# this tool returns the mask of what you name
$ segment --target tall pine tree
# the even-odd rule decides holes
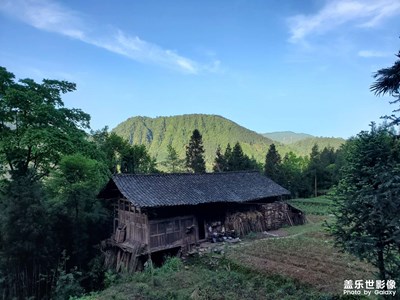
[[[230,166],[230,171],[235,171],[246,170],[248,166],[248,157],[244,154],[241,146],[239,142],[237,142],[234,147],[233,146],[232,152],[228,160],[229,168]]]
[[[279,153],[278,153],[274,144],[271,144],[267,153],[264,171],[265,175],[275,181],[280,182],[281,170],[281,157]]]
[[[186,167],[191,171],[195,173],[203,173],[206,171],[205,164],[204,153],[205,151],[203,145],[202,136],[199,131],[195,129],[190,139],[189,145],[186,148]]]
[[[172,146],[170,143],[167,148],[167,155],[166,159],[162,164],[167,167],[169,173],[181,172],[184,165],[184,160],[179,158],[179,156],[176,150]]]
[[[222,154],[220,145],[219,144],[216,150],[216,154],[214,162],[213,171],[216,172],[223,172],[227,170],[227,162],[225,156]]]

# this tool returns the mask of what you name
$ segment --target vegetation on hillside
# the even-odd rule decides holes
[[[293,197],[304,197],[317,196],[321,194],[326,194],[332,187],[338,183],[340,176],[340,169],[342,166],[342,159],[341,150],[336,151],[332,148],[325,148],[321,151],[315,143],[309,156],[304,157],[298,156],[292,152],[286,153],[282,160],[273,143],[266,154],[266,159],[264,167],[264,174],[283,186],[290,191]]]
[[[197,129],[202,134],[207,170],[212,170],[216,150],[218,147],[225,148],[229,144],[232,146],[239,142],[243,151],[248,157],[253,158],[259,163],[263,163],[265,159],[265,154],[272,143],[274,143],[273,139],[264,136],[253,131],[247,129],[231,121],[220,116],[200,114],[193,114],[176,116],[151,118],[147,117],[133,117],[119,124],[113,131],[114,132],[125,139],[131,144],[141,144],[145,145],[150,155],[156,158],[161,165],[161,170],[163,162],[167,159],[168,153],[168,146],[172,146],[176,151],[178,157],[183,158],[185,157],[186,146],[194,129]],[[291,151],[297,155],[306,156],[310,154],[312,147],[316,144],[322,149],[326,147],[332,147],[337,150],[344,143],[344,139],[334,138],[313,137],[305,134],[301,139],[296,142],[289,145],[279,142],[275,142],[277,149],[282,157],[287,153]]]
[[[280,131],[282,132],[277,132],[263,133],[262,135],[276,142],[278,142],[284,144],[291,144],[304,139],[308,138],[312,138],[315,137],[309,134],[301,133],[297,133],[290,131]]]
[[[231,121],[220,116],[212,115],[194,114],[169,117],[159,117],[155,118],[141,117],[133,117],[123,122],[113,129],[114,132],[125,139],[132,144],[141,144],[146,145],[149,153],[156,158],[158,162],[164,161],[168,155],[167,148],[169,144],[175,149],[179,157],[184,158],[187,144],[195,128],[201,133],[205,152],[206,165],[208,170],[212,169],[215,153],[218,145],[225,148],[229,142],[233,146],[239,141],[244,153],[251,157],[254,156],[258,161],[262,161],[265,153],[272,141]]]
[[[248,157],[243,151],[241,146],[239,142],[237,142],[232,149],[229,143],[225,150],[223,155],[220,146],[217,148],[214,161],[213,170],[215,172],[246,171],[244,170],[259,171],[261,168],[261,164],[257,163],[257,161],[253,158]]]
[[[333,148],[334,150],[338,150],[345,142],[345,140],[341,138],[316,137],[315,137],[311,138],[308,138],[300,140],[287,146],[290,150],[300,156],[308,156],[311,152],[314,145],[317,145],[319,149],[329,148]]]

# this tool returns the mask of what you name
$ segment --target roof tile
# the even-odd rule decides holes
[[[268,178],[257,172],[227,172],[225,173],[215,173],[193,174],[189,173],[175,174],[151,174],[147,175],[127,174],[120,174],[114,175],[112,179],[122,194],[135,205],[139,207],[149,207],[183,205],[194,205],[203,203],[222,202],[245,202],[264,198],[291,194],[288,191]]]

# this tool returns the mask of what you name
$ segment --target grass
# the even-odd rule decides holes
[[[325,196],[321,196],[316,198],[300,199],[294,199],[289,201],[290,204],[295,207],[303,211],[308,215],[328,215],[331,213],[333,202],[332,200]]]
[[[339,295],[343,290],[343,280],[370,279],[375,279],[373,274],[376,270],[371,265],[360,262],[353,256],[341,252],[335,247],[332,239],[325,230],[324,223],[333,221],[333,217],[330,213],[333,201],[323,197],[308,199],[296,199],[289,201],[292,205],[304,211],[307,217],[307,223],[301,226],[287,227],[283,229],[287,235],[281,238],[257,240],[252,243],[248,243],[227,253],[229,258],[242,265],[267,275],[279,275],[291,278],[302,283],[307,284],[320,291]]]
[[[349,255],[341,253],[334,247],[333,241],[324,230],[323,222],[333,220],[329,213],[332,202],[328,199],[320,197],[312,199],[292,199],[291,204],[297,207],[303,207],[307,215],[308,223],[302,226],[288,227],[282,229],[286,236],[281,238],[270,238],[258,240],[246,239],[246,242],[227,247],[224,255],[211,254],[189,260],[184,265],[178,258],[170,258],[162,267],[119,278],[118,282],[103,291],[79,299],[81,300],[132,299],[236,299],[342,299],[344,280],[374,279],[373,273],[374,269],[370,265],[361,263],[355,258]],[[311,214],[318,209],[318,214]],[[343,299],[353,299],[347,297]]]
[[[299,283],[294,280],[280,276],[267,276],[236,264],[234,261],[220,257],[207,256],[190,261],[186,266],[176,258],[169,259],[165,265],[160,268],[154,269],[153,275],[150,270],[121,279],[121,282],[103,291],[80,298],[80,300],[104,300],[113,299],[117,300],[130,299],[199,299],[230,299],[234,300],[251,299],[284,299],[289,300],[302,299],[333,299],[330,295],[318,292],[307,286]],[[172,263],[179,267],[172,269],[167,266]]]

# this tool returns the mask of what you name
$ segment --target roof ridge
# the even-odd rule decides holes
[[[216,172],[195,173],[183,173],[185,172],[177,173],[151,173],[147,174],[141,173],[143,174],[129,173],[121,173],[113,174],[113,178],[115,176],[139,176],[148,177],[155,176],[153,177],[176,176],[194,176],[205,175],[209,176],[218,175],[239,174],[260,173],[259,171],[255,170],[250,170],[248,171],[236,171]]]

